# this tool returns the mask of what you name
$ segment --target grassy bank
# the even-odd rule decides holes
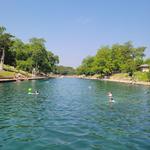
[[[149,74],[147,73],[139,72],[135,72],[133,77],[131,77],[126,73],[120,73],[114,74],[108,77],[103,78],[102,79],[100,75],[89,76],[81,75],[76,75],[72,77],[86,79],[103,80],[107,81],[120,82],[129,84],[133,84],[148,85],[149,87],[150,83],[149,78]]]
[[[11,66],[5,65],[4,66],[4,70],[2,71],[0,71],[0,79],[11,79],[15,77],[15,75],[19,73],[22,77],[30,77],[33,75],[29,73],[21,70],[19,70]]]
[[[142,72],[138,71],[140,72],[135,72],[132,77],[130,76],[126,73],[112,74],[114,75],[110,76],[110,79],[119,80],[131,81],[140,82],[140,81],[143,82],[149,82],[149,73],[145,72]]]
[[[13,78],[15,74],[15,72],[5,71],[0,71],[0,78]]]

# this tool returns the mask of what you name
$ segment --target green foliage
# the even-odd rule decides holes
[[[87,75],[100,74],[103,76],[107,75],[108,76],[114,73],[128,73],[130,77],[131,76],[135,73],[134,72],[138,70],[140,65],[143,64],[144,50],[145,52],[146,47],[139,47],[137,48],[133,47],[132,42],[131,43],[130,41],[123,44],[116,44],[112,45],[112,47],[105,46],[100,48],[97,52],[95,56],[85,58],[82,63],[77,69],[77,74],[83,74]]]
[[[29,73],[19,69],[20,68],[16,68],[12,66],[6,65],[4,65],[4,68],[5,72],[12,72],[13,74],[16,73],[21,73],[21,74],[26,76],[30,76],[33,75]]]
[[[149,67],[149,72],[147,72],[147,79],[149,83],[150,81],[150,69]]]
[[[147,58],[144,62],[144,64],[146,64],[150,65],[150,58]]]
[[[147,72],[141,72],[139,71],[134,73],[134,77],[136,81],[149,81],[148,77],[149,79],[148,74]]]
[[[18,72],[18,70],[12,66],[6,65],[4,65],[4,70],[7,71],[14,72]]]
[[[28,49],[29,49],[27,45],[23,43],[20,39],[15,39],[13,44],[11,48],[12,50],[16,52],[16,60],[26,60],[30,55],[28,53]]]
[[[56,64],[60,63],[59,62],[59,58],[51,52],[46,49],[45,44],[45,40],[41,38],[31,38],[29,41],[29,43],[25,43],[23,42],[19,39],[15,39],[13,38],[15,37],[8,33],[5,33],[6,28],[4,27],[0,27],[0,51],[1,63],[3,59],[4,56],[4,63],[10,65],[14,66],[25,71],[32,72],[33,69],[35,68],[38,72],[49,73],[55,70],[56,68]],[[4,54],[5,51],[5,56]]]
[[[112,62],[111,52],[112,52],[110,48],[106,46],[107,47],[101,47],[103,48],[99,49],[95,57],[94,61],[93,66],[97,66],[96,70],[97,68],[96,73],[98,73],[108,75],[110,75],[112,73],[114,66],[114,64]]]
[[[2,59],[4,63],[10,65],[15,65],[15,51],[12,50],[11,47],[13,43],[14,39],[14,36],[8,33],[6,33],[6,28],[2,26],[1,28],[0,26],[0,57],[2,62]]]
[[[55,74],[56,72],[56,74],[65,75],[72,75],[76,74],[76,73],[75,69],[71,67],[61,66],[57,66]]]
[[[25,61],[23,60],[18,60],[17,63],[17,69],[23,70],[28,72],[32,72],[32,60],[30,58]]]
[[[116,73],[118,74],[114,74],[110,77],[113,79],[120,80],[130,80],[131,78],[128,73]]]
[[[4,71],[0,71],[0,78],[5,78],[8,77],[6,78],[10,77],[13,78],[15,73],[14,72]]]
[[[89,56],[87,57],[82,61],[82,65],[81,66],[77,68],[77,74],[93,75],[94,73],[93,69],[94,57]]]

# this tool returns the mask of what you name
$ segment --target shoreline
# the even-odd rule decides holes
[[[116,79],[100,79],[96,77],[92,76],[88,76],[76,75],[50,75],[52,76],[44,77],[35,77],[25,78],[21,78],[17,80],[18,79],[14,79],[4,78],[0,79],[0,83],[9,82],[17,82],[31,80],[40,80],[44,79],[57,78],[75,78],[82,79],[97,80],[103,81],[114,82],[123,83],[133,85],[143,85],[150,86],[150,82],[136,81],[134,81],[134,82],[130,80]]]
[[[127,80],[119,79],[100,79],[95,77],[89,76],[80,76],[74,75],[72,76],[65,76],[63,77],[70,78],[76,78],[83,79],[98,80],[103,81],[114,82],[123,83],[133,85],[143,85],[150,86],[150,82],[136,81]]]
[[[13,79],[7,78],[2,78],[0,79],[0,83],[9,82],[18,82],[32,80],[39,80],[51,78],[53,77],[31,77],[29,78],[23,78],[15,79],[11,78]]]
[[[100,80],[113,82],[124,83],[134,85],[145,85],[150,86],[150,82],[136,81],[137,82],[133,81],[135,82],[125,80],[121,80],[111,79],[102,79]]]

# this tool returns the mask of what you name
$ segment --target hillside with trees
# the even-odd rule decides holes
[[[98,50],[95,56],[89,56],[85,58],[82,62],[82,63],[77,69],[77,74],[82,75],[90,76],[93,75],[98,74],[100,78],[103,78],[105,76],[110,76],[116,73],[126,73],[131,77],[133,77],[136,73],[136,72],[140,71],[140,66],[145,63],[150,64],[150,58],[144,60],[144,54],[146,47],[144,46],[138,47],[134,47],[132,43],[130,41],[123,44],[115,44],[110,47],[108,46],[104,46],[99,49]],[[147,75],[148,77],[150,73],[147,73]]]
[[[52,73],[62,75],[76,75],[74,74],[80,75],[91,76],[98,75],[98,78],[102,78],[111,76],[115,74],[122,74],[124,76],[118,75],[120,78],[126,76],[145,81],[150,81],[150,72],[144,73],[140,71],[140,67],[142,64],[146,64],[150,66],[150,58],[144,59],[145,55],[144,55],[146,48],[145,46],[138,47],[134,47],[131,41],[127,42],[123,44],[114,44],[111,46],[104,46],[99,49],[98,50],[95,56],[89,56],[82,60],[82,64],[76,69],[66,66],[58,66],[59,61],[59,57],[47,49],[45,45],[46,41],[42,38],[36,38],[36,37],[29,39],[29,42],[25,43],[22,40],[7,32],[5,27],[1,26],[0,29],[0,70],[3,77],[6,74],[10,75],[10,72],[2,72],[2,70],[10,71],[13,70],[12,72],[18,72],[11,67],[13,67],[18,70],[21,70],[29,73],[36,72],[36,74],[47,74]]]
[[[56,70],[56,66],[59,62],[59,59],[57,55],[55,55],[50,51],[46,49],[45,44],[46,41],[42,38],[31,38],[28,43],[25,43],[21,40],[17,38],[13,35],[9,33],[6,32],[6,28],[4,27],[0,27],[0,70],[3,70],[4,64],[7,65],[13,66],[18,69],[29,72],[30,74],[34,70],[38,73],[48,73],[52,72]]]
[[[56,69],[55,74],[62,75],[75,75],[76,73],[76,71],[73,67],[65,66],[60,65],[62,66],[57,66]]]

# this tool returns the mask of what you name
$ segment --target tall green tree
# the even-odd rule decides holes
[[[6,28],[2,26],[1,28],[0,26],[0,70],[3,70],[3,66],[4,62],[5,64],[14,65],[15,65],[15,52],[10,49],[11,45],[12,47],[13,41],[14,36],[8,33],[6,33]]]
[[[77,73],[79,74],[92,75],[95,73],[93,72],[92,68],[94,60],[94,57],[90,56],[89,56],[84,59],[83,60],[81,66],[77,68]]]
[[[11,48],[14,52],[15,50],[16,56],[16,60],[25,60],[29,57],[27,53],[29,52],[27,51],[28,47],[26,43],[25,45],[20,39],[15,39]]]
[[[71,67],[65,66],[57,66],[57,69],[55,73],[57,74],[64,75],[75,75],[76,73],[75,69]]]
[[[108,75],[110,75],[112,73],[114,66],[114,65],[112,61],[111,52],[112,52],[110,48],[107,46],[105,46],[103,47],[98,50],[94,60],[93,66],[96,66],[95,73],[103,74]]]
[[[117,73],[123,72],[128,73],[131,77],[135,71],[139,69],[139,67],[143,62],[144,52],[146,48],[147,47],[139,47],[135,48],[132,43],[131,41],[130,41],[123,44],[116,44],[112,45],[112,47],[105,46],[100,48],[92,59],[92,61],[90,61],[90,59],[85,58],[82,63],[80,67],[76,71],[80,74],[84,74],[89,75],[89,72],[92,72],[92,74],[111,75],[113,73],[119,72]]]

